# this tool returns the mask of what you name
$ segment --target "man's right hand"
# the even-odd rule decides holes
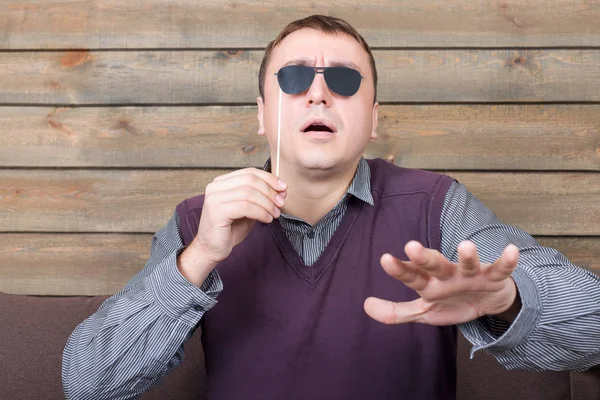
[[[245,239],[256,221],[270,223],[281,214],[280,208],[284,205],[284,201],[287,194],[287,186],[273,174],[253,168],[235,171],[218,177],[206,187],[204,203],[196,237],[178,259],[178,267],[183,276],[196,285],[200,287],[208,275],[217,264],[227,258],[235,246]]]

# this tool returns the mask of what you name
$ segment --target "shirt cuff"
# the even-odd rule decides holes
[[[535,283],[521,268],[517,268],[511,275],[517,286],[522,305],[519,313],[508,329],[499,337],[493,334],[486,323],[484,317],[458,325],[466,339],[470,341],[473,345],[471,352],[471,358],[473,358],[475,352],[484,349],[494,353],[511,350],[523,343],[531,333],[536,325],[541,315],[541,303]]]
[[[176,319],[180,320],[191,327],[196,326],[203,314],[217,304],[216,298],[223,288],[221,280],[216,270],[211,271],[201,288],[199,288],[187,280],[180,272],[177,267],[177,257],[179,250],[160,261],[156,268],[151,275],[151,281],[154,297],[165,313]]]

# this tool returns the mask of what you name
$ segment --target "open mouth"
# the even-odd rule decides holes
[[[309,132],[320,132],[335,133],[335,128],[326,123],[320,122],[312,122],[303,129],[302,128],[302,132],[306,133]]]
[[[326,125],[318,124],[311,124],[306,129],[305,128],[303,132],[315,131],[320,132],[328,132],[333,133],[333,130],[327,126]]]

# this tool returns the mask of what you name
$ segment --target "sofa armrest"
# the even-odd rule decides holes
[[[484,352],[477,352],[471,361],[469,353],[471,345],[459,332],[458,343],[458,365],[457,400],[542,400],[571,400],[571,390],[570,373],[566,371],[560,372],[551,371],[547,372],[514,371],[505,369],[492,355]],[[588,400],[588,398],[576,399],[579,400]]]
[[[571,372],[571,387],[572,395],[571,400],[600,400],[600,366],[599,366],[584,372]]]
[[[0,353],[0,373],[1,391],[0,398],[14,400],[47,399],[64,399],[61,375],[62,355],[67,339],[76,326],[95,311],[107,297],[103,296],[91,297],[64,297],[13,295],[0,292],[0,342],[2,346]],[[199,328],[185,346],[185,358],[182,364],[164,379],[161,386],[141,396],[142,400],[170,399],[175,400],[205,400],[204,362]]]

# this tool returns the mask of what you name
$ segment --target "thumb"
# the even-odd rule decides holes
[[[368,297],[364,303],[364,310],[370,317],[379,322],[386,324],[397,324],[411,322],[423,322],[422,314],[424,314],[424,310],[421,306],[421,299],[417,299],[409,302],[400,302],[398,303],[373,297]]]

